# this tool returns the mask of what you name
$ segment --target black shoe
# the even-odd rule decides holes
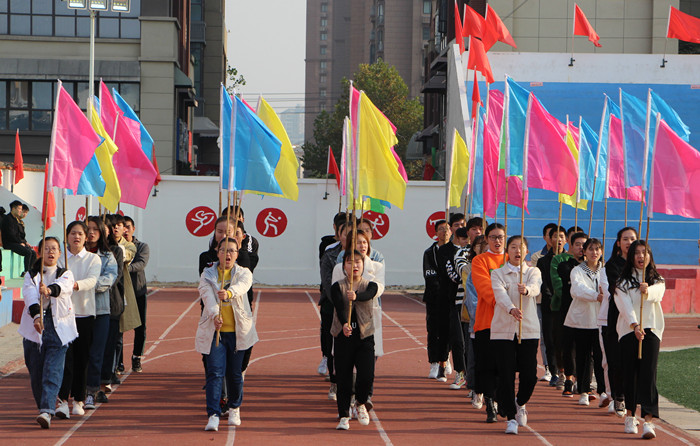
[[[142,371],[140,357],[136,356],[132,356],[132,371],[137,373],[141,373]]]
[[[497,416],[493,398],[485,398],[487,416],[486,421],[488,423],[493,423],[497,422]]]
[[[220,400],[220,406],[221,416],[225,416],[228,412],[229,409],[228,404],[226,399],[222,398]]]
[[[120,363],[116,370],[116,373],[119,374],[123,374],[125,370],[124,364],[122,363]]]
[[[562,396],[567,397],[573,397],[574,389],[574,385],[572,380],[567,379],[565,382],[564,389],[562,393]]]
[[[445,367],[439,366],[438,373],[436,379],[437,381],[442,382],[446,382],[447,380],[445,372]]]
[[[119,385],[121,384],[121,380],[118,378],[116,374],[113,374],[111,380],[110,379],[110,384],[115,385]]]
[[[104,391],[98,391],[98,392],[95,397],[95,402],[100,403],[107,403],[110,401],[109,400]]]

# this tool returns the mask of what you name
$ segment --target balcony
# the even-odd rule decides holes
[[[190,34],[190,38],[191,42],[200,43],[206,43],[206,23],[203,21],[192,21],[191,24]]]

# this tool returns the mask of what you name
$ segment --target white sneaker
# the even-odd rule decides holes
[[[228,424],[231,425],[237,426],[241,425],[240,411],[240,407],[238,408],[230,409],[229,412]]]
[[[327,357],[323,356],[321,361],[317,369],[317,373],[320,375],[324,375],[328,374],[327,359]]]
[[[58,407],[57,407],[55,412],[55,416],[60,419],[69,419],[70,417],[70,413],[69,409],[68,402],[64,400],[61,400]]]
[[[517,397],[515,403],[516,408],[516,412],[515,419],[517,422],[519,426],[527,426],[527,420],[528,422],[527,415],[528,413],[525,405],[521,406],[520,407],[517,403]]]
[[[608,406],[607,411],[610,414],[615,414],[615,401],[613,400],[612,402],[611,400]]]
[[[73,404],[72,414],[82,416],[85,412],[83,408],[84,403],[81,401],[74,401]]]
[[[453,390],[458,390],[465,386],[466,384],[465,373],[463,372],[456,372],[454,382],[448,387]]]
[[[627,416],[625,419],[625,427],[624,432],[626,433],[633,434],[637,434],[638,432],[638,427],[637,427],[639,423],[634,416]]]
[[[356,405],[356,408],[357,418],[360,424],[365,426],[369,425],[370,419],[369,415],[366,408],[364,404],[359,404],[361,405]]]
[[[518,433],[518,422],[514,419],[512,420],[508,420],[507,422],[507,426],[505,432],[507,434],[512,434],[517,435]]]
[[[589,401],[589,395],[586,393],[584,393],[580,395],[580,398],[578,404],[581,405],[585,406],[589,406],[590,402]]]
[[[482,409],[484,400],[483,394],[480,394],[474,393],[474,397],[472,400],[472,405],[475,409],[479,410]]]
[[[439,365],[439,363],[435,362],[436,363],[431,363],[430,371],[428,377],[430,379],[436,379],[437,377]]]
[[[219,423],[219,416],[215,415],[211,415],[208,420],[208,422],[205,428],[205,431],[218,431]]]
[[[331,400],[336,401],[337,399],[337,384],[335,383],[331,383],[328,393],[328,399]]]
[[[551,380],[552,376],[550,371],[548,367],[545,367],[545,373],[543,376],[539,381],[544,381],[548,382]]]
[[[342,417],[335,428],[340,431],[345,431],[349,429],[350,429],[350,417]]]
[[[43,430],[44,429],[48,429],[50,428],[51,420],[51,415],[48,413],[44,412],[44,413],[39,414],[36,419],[36,420]]]
[[[651,439],[656,438],[655,429],[654,424],[651,422],[644,422],[643,425],[643,433],[642,438],[647,439]]]
[[[603,392],[600,396],[599,408],[601,408],[609,406],[610,402],[612,402],[612,398],[605,392]]]
[[[451,375],[453,371],[452,364],[451,366],[451,362],[448,357],[448,360],[446,361],[445,370],[445,374],[447,375]]]

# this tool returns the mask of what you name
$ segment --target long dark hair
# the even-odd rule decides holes
[[[487,247],[487,243],[484,235],[480,235],[475,238],[472,244],[467,260],[471,263],[476,256],[478,255],[476,252],[475,247],[480,245],[481,249],[481,253],[485,252],[484,247]]]
[[[612,261],[616,257],[622,255],[622,251],[619,245],[622,236],[624,232],[630,230],[634,232],[636,238],[638,239],[639,237],[637,230],[633,227],[628,226],[623,228],[618,231],[616,241],[614,244],[612,252],[608,262]]]
[[[637,247],[644,246],[649,256],[649,263],[646,268],[644,279],[649,286],[665,281],[658,272],[653,258],[653,254],[651,249],[645,240],[637,240],[630,245],[626,261],[617,283],[617,287],[624,291],[628,291],[632,289],[639,288],[640,284],[634,273],[635,269],[634,265]]]
[[[99,251],[104,254],[105,253],[111,252],[107,240],[106,231],[106,227],[101,218],[97,216],[89,216],[87,219],[88,224],[90,222],[94,223],[97,227],[100,236],[96,243],[96,246]]]

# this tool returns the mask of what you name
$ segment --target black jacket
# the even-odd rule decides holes
[[[551,298],[553,294],[552,283],[551,285],[550,269],[552,260],[554,256],[553,251],[550,249],[546,254],[538,259],[536,266],[540,270],[542,279],[541,292],[541,304],[542,308],[550,309]]]
[[[132,261],[129,265],[128,270],[131,276],[134,290],[136,296],[145,296],[147,293],[147,284],[145,274],[145,268],[149,260],[150,254],[149,246],[145,243],[140,241],[133,237],[132,242],[136,245],[137,251]]]
[[[12,244],[18,244],[27,243],[24,224],[19,221],[15,216],[10,214],[4,217],[0,226],[2,242],[4,246],[8,246]]]
[[[438,275],[440,283],[440,291],[439,298],[441,303],[448,304],[454,304],[461,279],[454,265],[454,256],[459,248],[451,242],[449,242],[439,248],[437,253],[438,265]]]
[[[608,330],[616,330],[616,326],[619,312],[614,299],[614,295],[618,280],[627,261],[622,256],[617,256],[605,264],[606,275],[608,280],[610,296],[609,301],[607,325]]]
[[[436,241],[429,248],[424,251],[423,260],[423,275],[425,282],[425,287],[423,299],[423,302],[428,303],[432,303],[436,302],[440,291],[440,284],[438,274],[438,262],[437,258],[438,252],[438,246]]]

